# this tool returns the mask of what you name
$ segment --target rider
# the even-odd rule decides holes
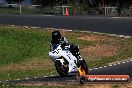
[[[64,37],[63,37],[59,31],[53,31],[52,34],[52,39],[50,44],[51,46],[51,50],[56,48],[57,43],[58,44],[61,44],[63,48],[64,47],[67,46],[65,45],[69,46],[69,49],[72,54],[73,55],[79,60],[81,57],[79,51],[78,46],[72,44]]]

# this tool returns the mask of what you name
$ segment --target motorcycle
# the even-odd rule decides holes
[[[55,64],[56,69],[60,76],[65,77],[63,76],[68,76],[69,73],[74,73],[79,72],[79,69],[84,70],[87,75],[88,71],[88,67],[84,59],[80,57],[80,59],[78,59],[73,55],[72,54],[69,49],[69,46],[62,47],[62,46],[61,44],[57,44],[56,47],[49,52],[49,55]]]

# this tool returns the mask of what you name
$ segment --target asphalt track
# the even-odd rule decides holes
[[[131,80],[132,78],[132,57],[131,59],[121,62],[111,64],[101,67],[89,69],[89,71],[88,75],[129,75]],[[1,81],[2,82],[17,83],[36,83],[40,82],[41,84],[41,82],[48,83],[74,83],[72,84],[78,83],[77,78],[75,75],[70,75],[69,77],[65,77],[55,76],[53,75],[51,76],[36,77],[30,78],[26,78],[13,80],[9,80]]]
[[[111,65],[101,67],[95,68],[89,71],[92,71],[88,73],[94,75],[94,74],[103,75],[101,74],[106,75],[115,75],[113,74],[118,75],[129,75],[132,79],[132,60],[127,60],[129,61],[119,62],[121,63],[109,64]]]
[[[76,17],[71,16],[67,17],[63,16],[41,16],[23,15],[0,15],[0,24],[10,24],[24,26],[32,26],[39,27],[54,28],[71,29],[75,30],[88,31],[101,32],[106,33],[123,35],[132,36],[132,18],[108,17],[97,17],[93,16],[85,17],[74,16]],[[113,75],[119,74],[130,75],[131,79],[132,77],[132,60],[128,60],[128,61],[123,62],[97,68],[94,68],[89,70],[89,74],[100,74]],[[11,80],[0,81],[1,82],[10,82],[14,83],[29,82],[62,82],[66,83],[68,82],[73,83],[71,82],[75,83],[77,82],[76,77],[76,76],[63,77],[57,76],[46,76],[42,77],[38,77],[21,79]]]
[[[90,16],[67,16],[69,17],[63,16],[52,16],[36,15],[0,15],[0,24],[8,24],[30,26],[52,28],[68,29],[84,31],[90,31],[106,33],[114,34],[123,35],[131,36],[132,34],[132,18],[122,17],[112,17]]]

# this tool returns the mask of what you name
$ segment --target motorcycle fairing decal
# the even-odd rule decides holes
[[[67,54],[68,57],[71,61],[70,55],[72,54]]]
[[[52,51],[53,55],[54,53],[59,54],[59,50],[60,50],[62,49],[58,49],[54,51]]]

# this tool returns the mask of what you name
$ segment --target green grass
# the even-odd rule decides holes
[[[0,7],[0,13],[3,14],[20,14],[20,8],[18,7],[11,7],[13,8],[5,7]],[[22,6],[21,14],[42,14],[42,10],[41,12],[40,9],[33,8],[23,7]]]
[[[7,7],[3,8],[0,8],[0,14],[18,14],[19,13],[19,9],[14,8],[10,9]]]
[[[37,57],[41,56],[46,55],[49,49],[49,47],[47,47],[49,43],[50,38],[48,33],[46,33],[46,31],[42,33],[40,32],[28,30],[22,30],[24,29],[17,30],[2,28],[0,30],[0,47],[1,45],[0,50],[0,65],[11,64],[9,63],[14,63],[25,60],[26,59],[32,59],[33,57]]]
[[[49,14],[47,15],[51,14],[55,14],[53,15],[57,14],[61,14],[59,9],[58,11],[57,8],[52,8],[52,9],[47,7],[47,8],[40,7],[36,7],[28,6],[29,7],[25,6],[22,6],[21,10],[21,14],[31,14],[36,15]],[[18,6],[10,8],[8,7],[0,7],[0,14],[20,14],[20,7]]]
[[[28,77],[41,76],[54,74],[58,74],[55,72],[55,68],[53,63],[50,59],[48,55],[49,48],[49,44],[51,39],[51,32],[54,30],[42,29],[44,30],[38,29],[33,29],[29,27],[27,28],[23,27],[11,26],[0,26],[0,80],[9,79],[25,78]],[[103,36],[108,38],[106,40],[92,41],[78,39],[77,36],[81,34],[82,35],[97,35],[99,34],[87,33],[75,32],[77,31],[74,32],[70,32],[65,36],[69,39],[68,40],[75,44],[80,46],[81,48],[84,47],[93,47],[97,44],[101,44],[99,45],[105,44],[110,45],[115,44],[120,47],[118,47],[118,54],[117,54],[113,56],[107,56],[99,57],[97,56],[89,57],[86,55],[86,59],[85,59],[91,69],[94,66],[101,66],[109,63],[112,62],[118,61],[132,57],[132,38],[128,39],[116,37],[112,37],[104,35],[100,35],[98,36]],[[85,54],[82,53],[82,56],[85,56]]]
[[[37,70],[39,69],[34,69],[26,71],[12,71],[0,72],[0,78],[3,79],[8,79],[12,80],[20,78],[24,78],[29,77],[29,78],[36,77],[43,77],[44,75],[48,76],[53,75],[55,75],[55,71],[54,73],[50,73],[54,70],[54,68],[50,69],[52,68],[48,68],[46,69],[41,69]]]

